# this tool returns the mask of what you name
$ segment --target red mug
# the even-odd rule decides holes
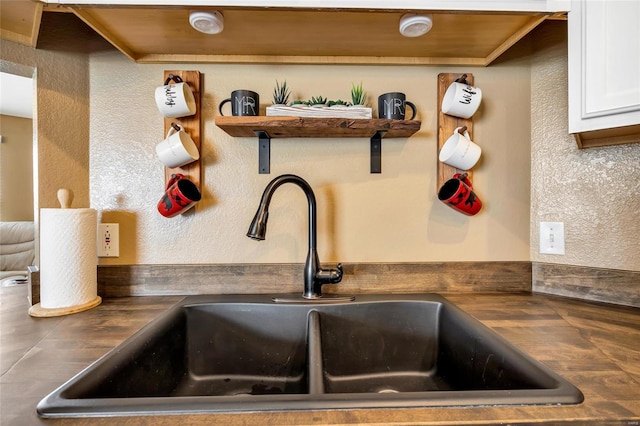
[[[471,216],[476,214],[482,208],[482,203],[473,190],[472,183],[468,178],[467,173],[462,174],[456,173],[452,178],[445,182],[438,192],[438,198],[452,208],[464,214]]]
[[[167,185],[167,189],[158,203],[157,208],[160,214],[168,218],[181,214],[196,204],[201,198],[201,194],[196,185],[182,174],[173,174]]]

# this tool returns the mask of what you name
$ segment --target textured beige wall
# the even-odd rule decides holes
[[[572,136],[567,134],[567,54],[566,33],[563,27],[556,24],[546,26],[536,34],[535,45],[536,51],[532,61],[531,74],[532,127],[531,140],[531,259],[534,261],[639,271],[640,267],[640,144],[636,144],[579,150]],[[544,255],[539,253],[539,221],[565,222],[565,255]]]
[[[490,68],[462,68],[381,66],[332,66],[177,64],[154,65],[133,63],[118,53],[91,54],[91,206],[101,211],[101,221],[121,223],[121,256],[116,259],[101,259],[101,264],[128,264],[302,262],[307,249],[307,213],[305,195],[295,186],[285,185],[274,195],[266,241],[258,243],[245,236],[265,185],[282,172],[299,174],[314,187],[318,203],[319,256],[323,261],[376,262],[477,260],[529,260],[530,79],[528,61],[515,58]],[[260,93],[263,110],[270,100],[275,80],[285,80],[293,89],[294,97],[307,98],[318,95],[347,99],[352,82],[362,81],[374,106],[378,95],[388,91],[403,91],[417,106],[423,129],[411,138],[383,140],[383,174],[369,174],[369,141],[365,139],[274,139],[272,144],[270,176],[257,173],[257,140],[253,138],[232,138],[214,124],[218,103],[234,89],[251,89]],[[203,117],[204,200],[199,203],[195,215],[166,219],[158,214],[155,206],[163,191],[163,169],[153,149],[163,137],[163,118],[154,104],[153,89],[162,82],[164,69],[200,70],[204,76]],[[476,189],[486,206],[480,214],[470,218],[453,211],[436,199],[436,93],[438,72],[474,72],[476,83],[483,88],[484,103],[475,120],[475,140],[483,146],[484,157],[474,173]]]
[[[75,194],[74,207],[89,207],[89,148],[88,99],[89,95],[88,58],[86,54],[35,49],[3,40],[1,52],[4,67],[11,68],[12,64],[30,67],[35,70],[33,76],[36,81],[36,105],[34,117],[37,124],[35,137],[37,141],[37,175],[34,184],[37,189],[35,204],[40,207],[59,207],[56,194],[57,190],[62,187],[71,188]]]
[[[0,221],[33,221],[34,216],[33,197],[33,129],[33,120],[29,118],[18,117],[6,115],[0,115],[0,133],[3,139],[0,145]]]
[[[71,188],[75,195],[73,207],[89,207],[89,96],[88,55],[72,51],[68,52],[35,49],[3,40],[0,55],[2,70],[34,78],[36,82],[36,103],[33,118],[36,122],[34,137],[36,141],[34,147],[35,168],[33,178],[34,193],[33,198],[35,209],[60,206],[56,196],[58,188]],[[36,257],[35,264],[39,265],[39,244],[36,244]],[[39,224],[39,217],[34,217],[35,223]]]

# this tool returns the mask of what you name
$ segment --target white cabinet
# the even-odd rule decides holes
[[[573,0],[568,16],[569,46],[569,133],[578,133],[598,131],[605,129],[618,129],[609,133],[611,140],[618,138],[619,143],[639,141],[629,134],[640,134],[640,128],[636,128],[640,123],[640,25],[640,0]]]

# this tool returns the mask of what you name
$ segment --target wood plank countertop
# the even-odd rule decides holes
[[[0,402],[0,424],[9,426],[23,425],[252,425],[429,424],[467,425],[472,424],[601,424],[639,425],[640,418],[640,309],[600,304],[538,294],[520,293],[461,293],[443,294],[450,300],[507,339],[576,385],[585,395],[584,404],[564,406],[512,406],[339,410],[124,417],[44,420],[37,417],[35,407],[39,400],[146,324],[167,308],[181,300],[181,296],[107,298],[98,308],[69,316],[53,318],[32,318],[27,315],[26,286],[0,288],[1,359]]]

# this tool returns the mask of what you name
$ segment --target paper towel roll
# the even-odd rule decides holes
[[[41,267],[40,278],[40,306],[45,309],[64,308],[85,304],[97,298],[97,253],[96,249],[97,229],[97,210],[87,208],[73,209],[64,209],[42,208],[40,212],[40,263]]]

